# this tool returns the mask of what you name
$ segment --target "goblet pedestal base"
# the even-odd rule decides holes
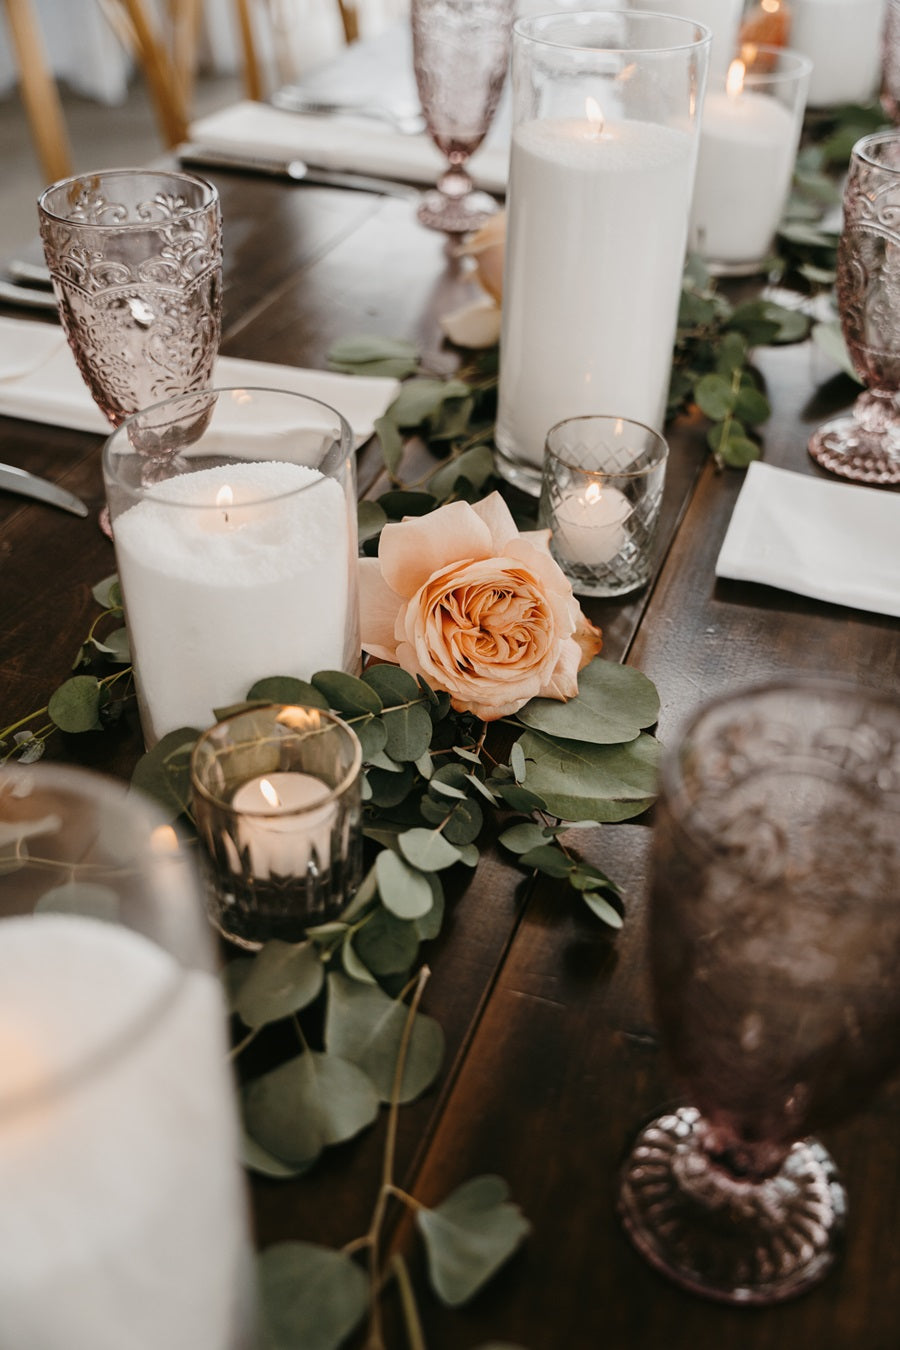
[[[876,431],[867,430],[852,413],[824,424],[811,437],[808,448],[811,457],[822,467],[839,476],[856,483],[874,485],[894,485],[900,483],[900,431],[892,433],[881,428]]]
[[[497,202],[485,192],[470,191],[461,196],[452,196],[436,188],[425,193],[416,213],[420,222],[428,227],[452,234],[465,234],[478,229],[498,211]]]
[[[698,1110],[686,1107],[653,1121],[641,1134],[623,1168],[618,1209],[629,1236],[650,1264],[688,1290],[718,1301],[737,1304],[772,1304],[800,1294],[824,1276],[838,1253],[844,1226],[845,1194],[831,1157],[814,1139],[793,1144],[776,1173],[760,1180],[739,1178],[724,1170],[705,1150],[706,1126]]]

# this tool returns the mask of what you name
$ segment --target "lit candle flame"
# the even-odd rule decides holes
[[[600,499],[602,495],[602,490],[600,484],[593,482],[585,489],[585,502],[590,505],[596,504]]]
[[[318,710],[314,708],[307,708],[291,705],[287,705],[281,709],[276,718],[277,722],[298,731],[311,731],[320,729],[322,720]]]
[[[169,825],[161,825],[154,828],[151,834],[151,844],[154,850],[163,853],[177,853],[179,848],[178,837],[174,829]]]
[[[280,796],[275,788],[268,779],[262,778],[259,784],[260,793],[265,799],[268,804],[274,808],[280,807],[282,804]]]
[[[761,8],[766,12],[770,14],[775,14],[781,9],[781,0],[761,0]]]
[[[602,110],[597,100],[590,96],[585,99],[585,114],[593,137],[599,138],[603,130],[605,121]]]
[[[726,83],[726,91],[729,97],[734,97],[741,93],[743,89],[746,71],[746,67],[743,61],[735,59],[729,67]]]
[[[229,518],[228,509],[233,505],[234,497],[233,491],[229,484],[224,484],[217,493],[215,503],[218,508],[222,508],[224,512],[224,520],[227,525],[229,522]]]

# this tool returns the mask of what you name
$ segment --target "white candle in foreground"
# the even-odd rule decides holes
[[[881,45],[887,0],[791,0],[790,47],[810,58],[813,63],[807,101],[809,107],[824,107],[847,103],[866,103],[875,96],[881,74]]]
[[[251,779],[240,786],[231,801],[231,808],[241,816],[237,826],[237,837],[241,850],[249,849],[250,866],[255,877],[261,879],[272,876],[305,878],[311,862],[320,873],[330,865],[331,849],[331,834],[337,815],[337,804],[329,799],[331,790],[327,783],[315,776],[300,772],[274,772]]]
[[[728,91],[707,94],[702,117],[698,163],[690,219],[689,246],[707,259],[736,264],[759,261],[768,254],[789,192],[801,122],[775,97],[743,89],[743,64],[734,62]]]
[[[178,726],[209,726],[215,708],[239,702],[258,678],[278,674],[308,678],[318,670],[343,668],[351,549],[346,503],[341,485],[313,469],[287,462],[238,463],[185,474],[158,484],[114,522],[114,539],[135,665],[145,735],[150,744]],[[231,505],[219,495],[225,487],[233,494]],[[240,504],[255,499],[259,505]]]
[[[612,561],[622,549],[628,538],[626,523],[634,510],[625,495],[615,487],[591,482],[587,486],[564,493],[554,510],[553,540],[556,552],[568,562],[591,566],[605,565]]]
[[[241,1273],[247,1254],[231,1083],[227,1068],[221,989],[212,974],[182,971],[164,951],[128,928],[77,916],[49,914],[0,921],[0,1262],[0,1345],[17,1350],[227,1350],[233,1346],[241,1296]],[[120,1033],[122,1048],[106,1057],[101,1052]],[[51,1088],[69,1073],[74,1077],[58,1092]],[[28,1091],[18,1111],[5,1108]],[[96,1054],[92,1073],[80,1070]]]
[[[525,121],[515,129],[512,142],[497,437],[502,453],[536,466],[542,463],[545,436],[555,422],[581,414],[611,413],[659,428],[663,422],[680,292],[693,168],[691,139],[684,131],[640,121],[621,121],[601,128],[587,120]]]

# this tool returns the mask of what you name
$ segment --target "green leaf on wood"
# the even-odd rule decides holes
[[[328,976],[329,993],[325,1032],[325,1039],[329,1052],[357,1065],[373,1083],[382,1101],[389,1101],[392,1095],[400,1046],[410,1010],[402,1001],[390,998],[378,987],[359,984],[337,973]],[[433,1018],[417,1012],[412,1024],[399,1097],[404,1103],[415,1099],[432,1084],[440,1069],[444,1052],[444,1036],[441,1027]]]
[[[510,1201],[507,1183],[497,1176],[483,1176],[467,1181],[435,1208],[418,1210],[415,1219],[425,1241],[430,1279],[437,1294],[447,1306],[456,1307],[466,1302],[496,1271],[508,1259],[530,1231],[530,1225],[516,1205]]]
[[[360,1266],[344,1253],[310,1243],[291,1241],[277,1244],[265,1250],[257,1260],[260,1313],[260,1350],[336,1350],[364,1317],[368,1304],[369,1281]]]

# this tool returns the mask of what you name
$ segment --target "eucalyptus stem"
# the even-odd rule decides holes
[[[426,1350],[426,1344],[412,1285],[405,1262],[401,1254],[397,1252],[391,1258],[391,1271],[397,1283],[410,1350]]]

